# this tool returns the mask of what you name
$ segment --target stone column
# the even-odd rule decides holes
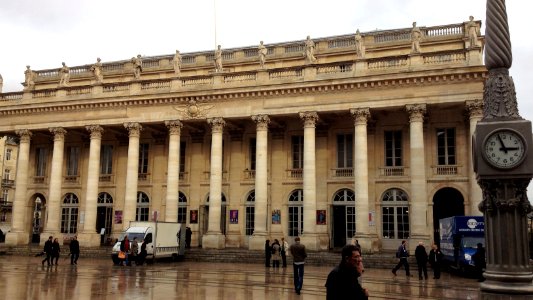
[[[128,155],[127,162],[127,170],[125,186],[125,199],[123,211],[123,228],[127,229],[130,221],[134,221],[136,212],[137,204],[138,179],[140,134],[142,129],[141,124],[134,122],[129,122],[124,124],[129,133]]]
[[[417,104],[415,105],[406,105],[406,109],[409,115],[410,123],[410,164],[411,190],[409,219],[410,225],[410,237],[411,241],[423,241],[425,244],[430,245],[430,236],[426,233],[428,232],[427,211],[427,197],[425,155],[423,125],[423,119],[426,112],[426,104]],[[413,251],[417,244],[413,242],[409,244]]]
[[[225,125],[225,121],[221,118],[211,118],[206,121],[211,125],[212,132],[210,178],[209,209],[208,231],[202,238],[202,247],[208,249],[221,249],[225,248],[225,237],[221,231],[221,209],[222,179],[222,165],[223,129]]]
[[[303,216],[304,222],[303,227],[303,231],[301,239],[303,244],[311,250],[319,250],[319,243],[317,238],[316,227],[316,161],[315,157],[316,153],[315,140],[315,126],[319,118],[317,112],[300,112],[300,117],[304,123],[304,154],[303,158],[304,162],[303,173],[303,200],[304,204],[303,211]]]
[[[470,125],[469,130],[470,134],[470,138],[468,140],[468,154],[467,152],[468,164],[469,188],[470,189],[469,198],[470,207],[465,209],[466,215],[482,215],[478,208],[478,207],[482,200],[482,192],[480,187],[477,182],[476,177],[473,166],[472,151],[472,137],[475,132],[477,123],[482,119],[483,115],[483,100],[474,100],[472,101],[466,101],[466,107],[469,117]]]
[[[268,206],[268,182],[267,165],[268,161],[267,157],[268,153],[268,127],[270,120],[267,115],[253,115],[252,119],[256,124],[256,159],[255,182],[255,209],[254,232],[249,243],[249,249],[258,250],[264,249],[264,244],[267,237],[267,223],[269,219]]]
[[[88,165],[87,180],[85,199],[85,221],[82,234],[78,234],[78,239],[83,245],[90,246],[100,246],[100,238],[99,229],[96,228],[97,208],[100,161],[101,142],[102,138],[103,128],[98,125],[91,125],[86,127],[86,129],[90,134],[90,149]]]
[[[65,137],[67,131],[59,126],[55,128],[50,128],[50,132],[54,133],[54,143],[51,167],[49,190],[49,194],[47,204],[47,221],[43,233],[41,233],[41,245],[49,238],[47,237],[51,235],[55,236],[59,234],[60,230],[60,208],[62,192],[64,147]]]
[[[167,192],[166,196],[165,219],[166,222],[177,222],[178,218],[177,217],[179,193],[179,189],[180,147],[180,139],[181,129],[183,125],[179,120],[173,120],[171,121],[165,121],[165,124],[169,130],[169,151],[168,156],[167,179]]]
[[[355,191],[356,231],[355,235],[363,249],[372,249],[372,240],[369,227],[369,199],[368,166],[367,124],[370,114],[369,108],[359,108],[357,109],[351,109],[350,112],[354,118],[354,158],[353,162],[354,182]]]
[[[28,173],[30,146],[30,142],[32,134],[29,130],[23,129],[25,130],[17,130],[16,133],[20,138],[19,150],[17,163],[14,200],[12,214],[12,230],[6,234],[6,245],[21,245],[29,243],[30,230],[30,224],[26,221],[29,214],[28,210],[32,210],[33,208],[27,205],[28,201],[27,197]]]

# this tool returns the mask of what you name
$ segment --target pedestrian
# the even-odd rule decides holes
[[[77,239],[77,236],[73,236],[69,246],[70,250],[71,261],[71,265],[77,264],[77,261],[79,257],[80,252],[79,243]]]
[[[415,256],[417,263],[418,268],[419,280],[423,280],[422,273],[423,273],[425,279],[427,280],[428,278],[427,271],[427,267],[428,255],[425,248],[423,244],[424,243],[420,241],[418,246],[416,247],[415,252]]]
[[[270,267],[270,263],[272,251],[270,243],[270,240],[267,239],[265,242],[265,267]]]
[[[429,254],[429,262],[433,270],[434,275],[433,279],[440,279],[441,269],[441,264],[443,256],[443,255],[440,250],[436,244],[433,244]]]
[[[42,260],[42,264],[43,266],[45,261],[46,261],[48,266],[50,266],[52,262],[52,252],[53,236],[49,236],[49,239],[45,242],[43,251],[46,255],[46,257]]]
[[[143,240],[141,246],[140,254],[139,255],[137,264],[139,265],[143,265],[145,261],[147,254],[146,248],[147,244],[145,240]]]
[[[272,250],[272,264],[274,268],[279,268],[280,266],[280,262],[281,256],[280,251],[281,253],[281,247],[279,242],[276,238],[271,246]]]
[[[60,254],[60,246],[58,240],[58,238],[56,238],[53,240],[52,247],[52,265],[54,264],[53,262],[55,258],[55,265],[58,265],[58,262]]]
[[[347,299],[364,300],[368,299],[368,290],[361,286],[359,279],[362,275],[363,268],[361,252],[355,245],[349,244],[344,246],[341,253],[341,263],[333,269],[329,274],[325,285],[326,287],[326,300],[338,300]]]
[[[285,268],[287,267],[287,256],[289,248],[287,241],[282,237],[281,240],[281,253],[282,263],[282,267]]]
[[[290,246],[289,251],[290,249],[290,254],[293,258],[293,269],[294,285],[296,293],[299,295],[303,285],[304,268],[305,260],[307,256],[306,249],[304,245],[300,243],[300,237],[295,237],[295,243]]]
[[[401,244],[398,248],[396,254],[396,256],[399,260],[398,264],[391,270],[395,277],[397,274],[396,275],[397,270],[401,268],[402,264],[404,267],[406,272],[406,276],[410,277],[412,276],[410,273],[408,260],[407,259],[409,255],[408,253],[407,246],[407,241],[403,240]]]
[[[130,243],[127,235],[125,235],[123,240],[121,242],[120,247],[120,251],[124,252],[125,256],[124,261],[124,265],[128,265],[128,256],[130,248]]]
[[[483,275],[483,271],[486,267],[485,248],[484,248],[482,243],[478,243],[477,246],[477,251],[472,255],[472,259],[474,263],[475,267],[476,274],[478,279],[478,282],[483,282],[485,279]]]
[[[190,227],[187,226],[186,229],[186,239],[185,237],[186,244],[186,248],[191,248],[192,231]]]
[[[130,259],[130,263],[134,261],[137,266],[137,257],[139,246],[138,247],[137,237],[134,237],[134,238],[131,244],[130,255],[131,255]]]

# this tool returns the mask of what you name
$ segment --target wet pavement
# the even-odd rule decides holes
[[[2,299],[33,299],[37,300],[54,299],[111,299],[115,300],[152,299],[207,299],[211,300],[224,299],[238,300],[243,299],[263,300],[282,299],[303,299],[308,300],[325,299],[324,283],[332,266],[324,267],[306,266],[305,271],[303,288],[300,295],[295,294],[292,282],[292,268],[269,269],[259,264],[206,263],[190,262],[158,262],[152,265],[136,266],[113,266],[111,259],[88,259],[80,258],[77,265],[70,265],[70,261],[65,258],[61,258],[58,266],[41,266],[41,257],[0,256],[0,294]],[[399,270],[396,278],[390,270],[378,269],[366,269],[363,279],[363,285],[370,291],[370,299],[478,299],[478,283],[475,279],[463,278],[443,273],[441,279],[418,280],[417,276],[408,278],[403,270]]]

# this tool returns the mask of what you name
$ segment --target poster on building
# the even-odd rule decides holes
[[[190,213],[190,224],[197,224],[198,222],[198,210],[191,210]]]
[[[326,210],[317,210],[316,213],[316,224],[319,225],[326,225]]]
[[[272,211],[272,224],[281,224],[281,213],[279,209],[277,209]]]
[[[120,210],[115,210],[114,221],[115,224],[122,224],[122,211]]]
[[[230,210],[230,224],[238,224],[238,210]]]

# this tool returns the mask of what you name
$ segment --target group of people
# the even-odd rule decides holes
[[[415,256],[418,268],[419,280],[428,279],[427,266],[428,261],[433,270],[434,275],[433,279],[440,279],[441,270],[441,266],[443,255],[437,245],[433,244],[429,254],[427,253],[423,242],[419,242],[415,250]],[[409,253],[407,249],[407,241],[403,240],[396,253],[396,257],[400,259],[398,263],[392,270],[392,272],[396,277],[397,273],[396,272],[403,266],[406,272],[406,276],[411,277],[409,265],[408,261]]]
[[[281,238],[281,244],[278,239],[274,239],[274,240],[271,244],[269,239],[265,241],[265,267],[270,267],[271,265],[275,268],[280,268],[280,259],[282,262],[282,267],[285,268],[287,267],[287,256],[289,248],[288,242],[283,238]]]
[[[139,250],[139,246],[136,236],[131,242],[126,234],[120,244],[120,249],[119,258],[122,264],[126,266],[131,266],[132,262],[136,265],[143,265],[146,258],[147,254],[146,246],[147,244],[145,240],[143,240]]]
[[[61,250],[58,238],[53,238],[53,236],[49,236],[48,240],[45,242],[43,252],[38,255],[45,255],[45,257],[42,261],[42,266],[46,261],[48,266],[54,265],[58,265],[59,258],[60,256]],[[71,265],[76,265],[79,257],[80,251],[79,243],[75,235],[71,240],[69,246],[71,261]]]

